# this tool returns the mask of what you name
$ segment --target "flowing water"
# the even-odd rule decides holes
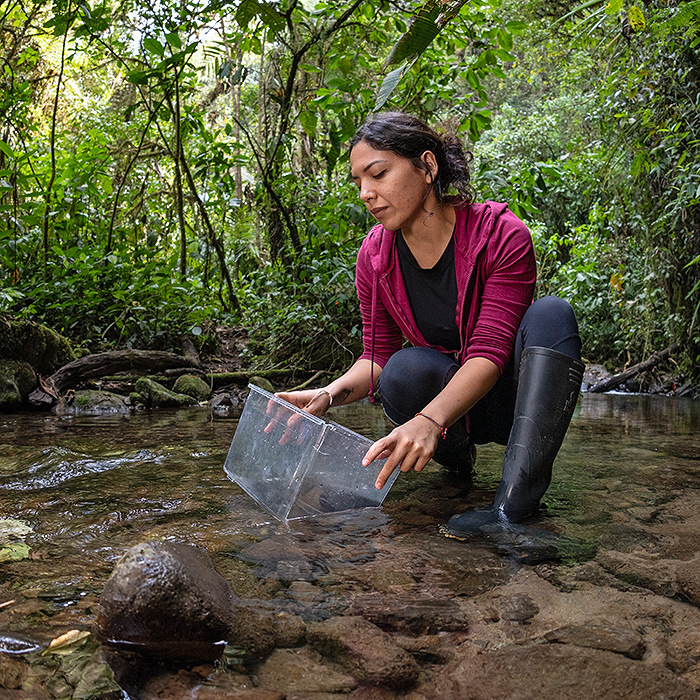
[[[455,597],[478,595],[507,581],[519,567],[554,556],[570,565],[589,560],[599,548],[625,553],[641,549],[664,558],[689,558],[699,546],[694,534],[682,532],[684,499],[700,490],[700,403],[685,399],[628,395],[583,395],[555,467],[554,481],[546,497],[546,510],[534,527],[486,542],[460,542],[442,537],[438,528],[451,514],[489,502],[499,478],[503,447],[479,447],[476,476],[471,487],[452,478],[432,463],[423,473],[401,474],[381,509],[280,523],[264,512],[224,474],[222,468],[238,417],[216,417],[203,408],[102,416],[0,415],[0,560],[0,651],[17,655],[73,629],[93,629],[100,592],[119,557],[131,546],[147,539],[170,539],[202,546],[241,597],[295,599],[303,605],[305,620],[321,619],[347,609],[363,614],[375,613],[381,596],[399,589],[416,597],[418,607],[433,606],[432,625],[455,625],[454,611],[439,617]],[[329,417],[374,440],[390,429],[379,407],[364,404],[333,410]],[[407,629],[425,624],[425,615],[403,620]]]

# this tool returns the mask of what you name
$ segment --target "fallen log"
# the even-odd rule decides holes
[[[614,389],[632,377],[640,373],[650,369],[673,354],[679,348],[678,343],[673,343],[672,345],[652,355],[647,359],[634,365],[626,370],[607,379],[593,386],[589,390],[590,393],[602,393]]]
[[[191,360],[173,353],[161,351],[119,350],[90,355],[66,364],[49,377],[41,379],[41,387],[33,392],[29,397],[29,403],[36,407],[45,407],[59,397],[62,392],[76,387],[84,381],[123,371],[145,370],[156,372],[174,368],[197,367]]]

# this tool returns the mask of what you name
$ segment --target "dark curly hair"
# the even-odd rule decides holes
[[[438,167],[438,176],[432,183],[432,188],[439,203],[460,207],[466,207],[474,201],[474,190],[470,182],[469,163],[473,155],[464,149],[458,137],[452,133],[440,134],[419,119],[409,114],[398,112],[386,112],[372,115],[360,126],[350,143],[350,152],[359,142],[364,141],[377,150],[389,151],[408,159],[418,168],[426,170],[425,164],[420,157],[425,151],[431,151],[435,156]]]

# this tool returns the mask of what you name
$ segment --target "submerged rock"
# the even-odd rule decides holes
[[[470,649],[465,645],[450,663],[441,669],[431,682],[419,686],[418,691],[426,697],[443,698],[469,698],[473,700],[492,700],[496,698],[508,698],[512,700],[533,700],[537,698],[556,698],[560,700],[620,700],[624,698],[643,698],[647,700],[686,700],[697,699],[697,695],[689,684],[661,665],[632,660],[620,654],[566,644],[531,644],[524,646],[514,646],[481,652]]]
[[[407,652],[395,644],[391,636],[370,622],[360,617],[337,617],[310,626],[308,637],[310,644],[327,658],[343,667],[357,679],[373,685],[383,685],[396,689],[405,689],[414,686],[419,676],[419,668],[414,658]]]
[[[191,546],[170,542],[148,541],[131,548],[118,563],[106,584],[101,597],[98,624],[101,633],[110,640],[138,645],[155,655],[187,659],[216,658],[223,649],[223,644],[233,627],[233,610],[238,600],[226,580],[216,572],[207,554],[203,551]]]

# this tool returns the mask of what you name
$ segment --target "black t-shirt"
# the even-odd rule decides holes
[[[429,344],[441,346],[448,350],[454,351],[460,348],[460,337],[456,322],[457,290],[454,249],[454,234],[437,264],[431,268],[421,268],[411,252],[400,231],[396,232],[396,242],[399,261],[411,308],[419,330]]]

